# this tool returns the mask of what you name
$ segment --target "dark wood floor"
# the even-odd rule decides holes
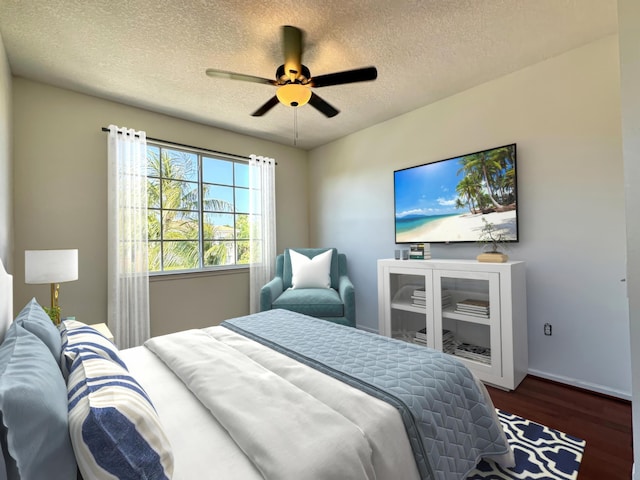
[[[507,392],[489,387],[490,394],[496,407],[586,440],[586,446],[578,477],[579,480],[630,480],[633,460],[631,406],[630,402],[603,396],[528,375],[515,392]]]

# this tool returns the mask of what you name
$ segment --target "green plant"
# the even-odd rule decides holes
[[[49,316],[53,323],[57,325],[59,322],[60,314],[61,310],[59,306],[51,307],[46,307],[42,307]]]
[[[478,243],[483,244],[483,251],[487,253],[501,253],[501,250],[506,250],[507,244],[502,233],[498,231],[493,223],[489,222],[484,218],[482,218],[483,226],[479,238]]]

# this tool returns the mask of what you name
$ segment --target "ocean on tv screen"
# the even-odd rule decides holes
[[[396,243],[418,243],[423,242],[427,243],[444,242],[473,242],[479,240],[483,226],[483,218],[494,225],[496,234],[502,234],[504,241],[513,241],[517,239],[516,210],[493,212],[484,214],[478,213],[474,214],[468,213],[413,217],[397,219],[396,224]]]

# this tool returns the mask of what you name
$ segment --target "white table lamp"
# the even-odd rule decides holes
[[[51,311],[55,313],[54,323],[59,325],[60,319],[60,311],[58,306],[59,290],[59,283],[78,280],[78,249],[65,249],[63,250],[25,250],[25,283],[30,284],[51,284]]]

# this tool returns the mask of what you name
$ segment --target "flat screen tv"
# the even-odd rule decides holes
[[[397,244],[412,243],[435,243],[478,242],[484,225],[483,218],[494,227],[494,232],[502,235],[504,241],[519,242],[518,225],[516,157],[516,144],[510,144],[456,157],[394,171],[395,240]]]

